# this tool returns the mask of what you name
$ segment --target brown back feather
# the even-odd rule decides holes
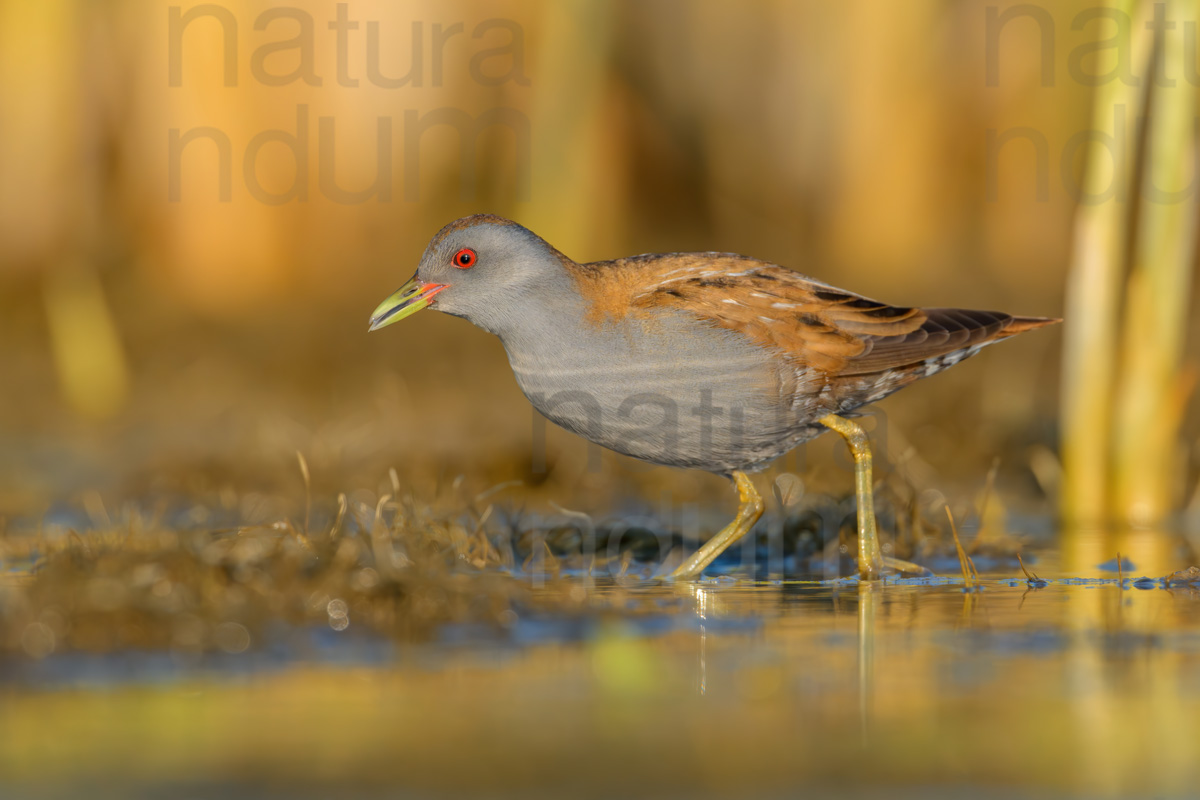
[[[589,305],[592,322],[623,317],[629,313],[652,314],[655,309],[684,311],[721,328],[737,331],[762,344],[772,347],[801,366],[813,367],[831,375],[861,375],[900,368],[1053,323],[1059,320],[1017,317],[1002,312],[896,307],[832,287],[768,262],[725,253],[689,253],[640,256],[613,261],[568,265]]]

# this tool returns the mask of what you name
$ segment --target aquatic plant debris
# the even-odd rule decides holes
[[[1200,567],[1196,566],[1192,566],[1186,569],[1177,571],[1168,575],[1163,578],[1164,582],[1169,585],[1192,584],[1200,584]]]
[[[1109,572],[1131,571],[1138,568],[1128,557],[1123,557],[1118,553],[1116,558],[1101,563],[1096,565],[1096,569]]]
[[[1034,573],[1032,573],[1026,568],[1019,552],[1015,555],[1017,555],[1018,562],[1029,586],[1036,588],[1041,588],[1047,586],[1047,581],[1040,578]]]
[[[953,515],[948,505],[945,505],[945,512],[949,521],[962,572],[964,584],[967,590],[973,590],[978,582],[978,574],[969,556],[962,547]]]
[[[571,622],[598,613],[592,589],[610,582],[633,588],[659,574],[667,553],[683,545],[683,538],[663,527],[594,521],[588,515],[559,508],[558,518],[508,512],[488,501],[489,493],[469,493],[476,505],[465,515],[460,503],[441,511],[405,494],[395,473],[379,495],[338,493],[327,505],[313,500],[307,458],[295,453],[305,492],[293,515],[264,524],[216,528],[178,528],[175,516],[112,522],[110,529],[79,533],[72,529],[41,536],[8,533],[0,538],[0,562],[9,571],[0,576],[0,664],[81,653],[160,652],[186,655],[188,659],[249,654],[286,648],[296,635],[334,637],[351,659],[353,636],[409,645],[436,640],[449,625],[492,631],[484,640],[513,640],[516,621],[543,618]],[[693,587],[734,593],[765,588],[836,590],[859,586],[857,578],[827,578],[829,542],[804,542],[798,534],[785,561],[787,577],[756,581],[756,573],[730,558]],[[953,513],[943,506],[950,527],[927,525],[921,544],[956,545],[960,575],[886,576],[886,591],[934,590],[958,586],[970,592],[1018,585],[1006,577],[983,578],[959,537]],[[1139,577],[1134,588],[1152,590],[1200,583],[1200,569],[1194,567],[1159,578]],[[1028,587],[1112,585],[1112,580],[1081,578],[1040,579],[1016,554]],[[846,566],[834,560],[829,576]],[[603,613],[626,614],[621,606]]]

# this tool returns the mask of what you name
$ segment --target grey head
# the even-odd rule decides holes
[[[502,337],[523,325],[530,315],[536,316],[539,308],[568,296],[572,287],[566,265],[570,261],[537,235],[520,225],[498,216],[479,214],[457,220],[444,227],[433,237],[423,254],[413,279],[381,304],[371,316],[371,330],[389,325],[427,306],[447,314],[462,317],[479,327]]]

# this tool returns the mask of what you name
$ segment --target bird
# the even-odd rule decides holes
[[[853,418],[865,406],[967,359],[987,345],[1061,320],[988,311],[894,306],[834,287],[774,263],[724,252],[673,252],[578,264],[528,228],[497,215],[477,214],[453,221],[435,234],[422,254],[415,275],[371,313],[369,331],[381,329],[428,307],[464,319],[501,339],[519,388],[539,412],[557,425],[613,451],[655,464],[704,470],[732,480],[740,498],[736,518],[666,577],[678,580],[695,580],[719,554],[750,531],[765,507],[749,476],[799,445],[831,429],[844,439],[854,459],[860,577],[874,580],[895,563],[881,555],[874,516],[869,439]]]

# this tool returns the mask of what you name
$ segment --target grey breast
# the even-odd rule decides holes
[[[649,324],[640,319],[582,326],[577,318],[536,336],[502,335],[518,384],[535,407],[551,421],[607,448],[650,462],[727,473],[736,469],[757,469],[819,431],[796,403],[796,370],[774,354],[753,344],[736,332],[711,327],[682,313],[658,313]]]

